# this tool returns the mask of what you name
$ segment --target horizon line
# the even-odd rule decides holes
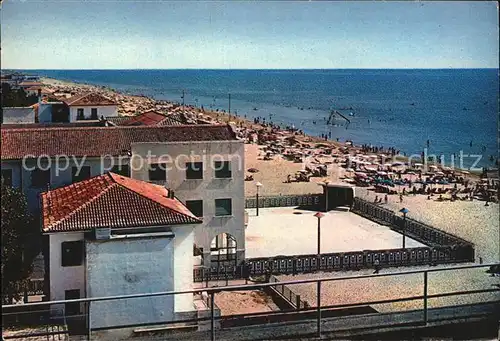
[[[298,70],[372,70],[498,70],[498,67],[461,67],[457,68],[453,67],[445,68],[438,67],[434,68],[430,67],[428,68],[102,68],[83,68],[79,69],[73,68],[64,69],[34,68],[1,68],[2,71],[53,71],[141,71],[164,70],[205,70],[209,71],[214,70],[233,71],[248,71],[275,70],[279,71]]]

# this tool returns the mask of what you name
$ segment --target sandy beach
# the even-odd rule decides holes
[[[182,111],[195,118],[201,118],[208,122],[232,124],[245,142],[245,161],[246,175],[254,178],[245,182],[245,197],[253,197],[256,193],[256,182],[262,183],[259,193],[263,196],[317,193],[322,193],[322,188],[317,184],[326,180],[331,183],[346,181],[346,177],[352,178],[352,174],[340,165],[348,157],[357,157],[375,154],[380,156],[381,152],[361,152],[360,148],[346,144],[303,135],[296,131],[290,131],[248,120],[221,112],[206,111],[191,106],[179,107],[178,103],[154,100],[146,97],[125,95],[107,88],[83,84],[79,84],[44,78],[42,80],[49,92],[60,93],[73,93],[85,91],[96,91],[118,102],[118,111],[120,115],[130,115],[152,109],[167,113]],[[477,259],[482,258],[484,262],[498,261],[500,256],[499,207],[497,202],[485,207],[484,201],[436,201],[436,196],[427,201],[427,195],[405,195],[403,203],[399,203],[398,195],[389,195],[388,203],[383,205],[397,212],[404,206],[410,211],[408,216],[459,236],[476,244]],[[322,164],[327,165],[327,175],[311,177],[308,182],[297,182],[293,180],[298,171],[315,167]],[[363,188],[356,188],[356,195],[373,201],[376,194]],[[304,155],[298,163],[284,158],[287,152],[294,152]],[[473,185],[479,181],[478,176],[471,174],[464,176]],[[287,175],[292,177],[292,183],[287,183]],[[254,168],[254,172],[247,171]]]

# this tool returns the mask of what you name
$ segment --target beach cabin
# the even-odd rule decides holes
[[[355,186],[349,184],[337,183],[326,183],[322,185],[323,189],[324,201],[323,199],[325,211],[329,211],[334,209],[338,207],[351,207],[354,201],[355,193]]]

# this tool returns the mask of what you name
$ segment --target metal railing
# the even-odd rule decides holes
[[[170,323],[182,323],[210,321],[210,330],[211,340],[215,340],[216,333],[215,320],[239,317],[263,316],[270,317],[284,312],[269,312],[227,316],[214,316],[215,294],[222,292],[248,290],[260,290],[279,285],[287,285],[316,283],[317,289],[316,307],[307,307],[296,309],[294,313],[305,312],[316,312],[316,319],[317,323],[316,334],[321,337],[322,331],[322,313],[325,309],[355,307],[377,304],[419,300],[423,300],[423,319],[419,322],[425,325],[429,322],[428,315],[428,300],[434,298],[483,293],[500,292],[500,288],[449,292],[429,295],[428,288],[428,274],[438,272],[491,267],[489,268],[499,267],[500,263],[472,265],[453,267],[415,270],[398,272],[339,277],[331,277],[277,282],[279,283],[265,283],[206,288],[194,290],[157,292],[153,293],[125,295],[67,300],[31,303],[23,305],[28,309],[35,307],[48,307],[70,303],[85,303],[88,313],[82,315],[87,318],[87,336],[90,340],[91,331],[98,331],[169,324]],[[211,304],[209,317],[184,320],[165,321],[159,322],[108,326],[99,328],[91,328],[89,321],[92,303],[97,302],[165,296],[200,293],[198,292],[203,291],[209,295]],[[364,302],[332,305],[322,305],[321,298],[322,283],[334,281],[362,279],[396,276],[407,276],[415,274],[423,274],[423,293],[417,296]],[[6,339],[17,339],[27,337],[53,335],[67,333],[66,331],[42,332],[41,333],[21,334],[2,337]],[[19,309],[20,305],[3,305],[2,310],[2,316],[5,317],[11,314],[20,314],[20,312],[8,312],[12,309]],[[495,303],[498,301],[488,301],[484,303]]]

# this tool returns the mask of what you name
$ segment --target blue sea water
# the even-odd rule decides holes
[[[318,135],[331,132],[332,139],[351,140],[356,144],[366,143],[386,147],[392,146],[407,154],[420,154],[429,139],[428,154],[444,155],[444,163],[450,164],[451,154],[482,155],[479,166],[494,166],[489,159],[492,154],[496,160],[498,155],[499,83],[498,69],[486,69],[394,70],[390,69],[370,70],[348,70],[30,70],[29,72],[49,77],[111,87],[122,92],[147,95],[155,98],[181,102],[181,93],[185,91],[185,103],[215,109],[228,109],[228,94],[231,93],[231,112],[250,118],[259,117],[286,125],[293,125],[309,134]],[[325,122],[333,108],[350,118],[350,125],[337,114],[333,125],[326,126]],[[464,156],[464,167],[470,167],[477,158]]]

